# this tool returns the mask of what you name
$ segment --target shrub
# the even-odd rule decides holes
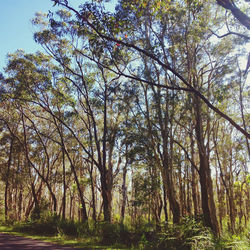
[[[100,235],[102,239],[102,243],[105,244],[113,244],[119,241],[120,237],[120,228],[118,224],[114,224],[106,222],[100,222],[102,223],[98,223],[98,229],[99,235]]]
[[[39,219],[15,224],[13,228],[18,231],[21,232],[27,232],[31,234],[46,235],[55,235],[58,233],[57,226],[57,225],[59,221],[59,216],[55,215],[48,215],[45,217],[43,217]]]
[[[35,205],[35,206],[31,212],[30,218],[33,222],[34,221],[38,220],[44,217],[51,216],[50,212],[48,208],[50,204],[50,202],[45,198],[41,198],[39,205]]]
[[[183,250],[187,249],[214,249],[213,237],[212,234],[208,228],[204,227],[202,221],[198,221],[192,218],[188,217],[182,220],[181,225],[170,225],[164,230],[158,234],[158,243],[157,245],[159,249],[179,249]]]
[[[98,222],[93,225],[93,226],[89,232],[92,236],[96,236],[100,238],[100,242],[103,244],[108,245],[119,243],[124,244],[130,246],[133,244],[137,244],[140,239],[140,238],[136,237],[135,238],[136,234],[130,231],[126,225],[119,223]]]
[[[58,228],[58,233],[61,235],[73,236],[78,237],[82,236],[87,233],[88,233],[88,226],[86,223],[76,222],[72,220],[60,220],[58,224],[57,230]]]

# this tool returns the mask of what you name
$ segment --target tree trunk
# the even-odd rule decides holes
[[[211,228],[215,235],[218,236],[220,233],[219,227],[216,215],[216,211],[214,199],[213,194],[213,188],[209,163],[209,160],[206,151],[203,135],[203,131],[201,113],[201,105],[200,100],[196,97],[194,97],[195,105],[195,112],[196,124],[195,129],[199,153],[200,163],[200,180],[202,200],[202,208],[204,217],[205,225]]]
[[[185,202],[184,198],[185,200],[184,196],[185,196],[183,192],[183,186],[181,172],[181,168],[179,168],[178,172],[179,188],[179,192],[180,208],[180,213],[182,217],[184,216],[185,208],[185,203],[184,200]]]
[[[163,177],[162,175],[164,186],[165,184],[165,189],[166,189],[169,202],[170,206],[170,209],[173,215],[173,223],[176,224],[180,223],[180,208],[179,204],[176,199],[174,191],[175,187],[173,184],[172,177],[171,177],[167,168],[166,167],[163,171]]]
[[[192,197],[193,201],[194,211],[195,218],[197,218],[198,212],[198,201],[197,186],[196,175],[195,170],[193,166],[191,166],[192,180]],[[195,162],[194,159],[194,140],[192,135],[190,132],[191,149],[191,159],[194,163]]]
[[[93,209],[92,217],[94,221],[95,223],[97,219],[96,216],[96,206],[95,191],[95,180],[93,176],[93,171],[94,169],[93,162],[91,162],[90,173],[91,186],[92,202],[92,211]]]
[[[163,182],[163,206],[165,218],[165,222],[168,222],[168,218],[167,203],[167,199],[166,188]]]
[[[108,178],[108,174],[107,170],[104,169],[101,173],[101,190],[103,202],[103,206],[104,220],[106,222],[111,222],[111,190],[108,185],[107,182]]]
[[[121,217],[120,221],[123,225],[125,215],[125,211],[127,196],[127,192],[126,179],[127,173],[128,157],[128,146],[126,142],[125,155],[126,159],[125,160],[125,164],[123,169],[122,182],[122,196],[121,213]],[[126,121],[126,126],[127,124],[127,119]]]
[[[172,148],[173,146],[173,142],[170,138],[170,153],[169,155],[168,148],[168,136],[165,130],[164,134],[163,143],[164,146],[163,151],[163,177],[163,181],[165,181],[167,193],[171,210],[173,215],[173,223],[176,224],[180,223],[180,215],[181,217],[180,210],[180,206],[177,200],[176,193],[175,189],[176,190],[177,188],[173,181],[172,175],[173,173],[172,167],[173,152]]]
[[[10,143],[9,157],[7,165],[6,179],[5,188],[5,221],[7,221],[8,217],[8,197],[9,181],[9,176],[11,164],[12,159],[13,145],[13,140],[14,142],[13,138],[11,138]]]
[[[65,152],[63,147],[62,149],[62,157],[63,173],[63,191],[62,206],[62,218],[65,219],[66,207],[66,179],[65,164]]]
[[[125,163],[125,165],[123,169],[123,175],[122,190],[122,198],[121,213],[121,222],[123,225],[125,215],[125,211],[127,196],[126,178],[127,172],[127,163]]]
[[[21,221],[22,217],[22,209],[23,195],[23,188],[22,185],[19,191],[18,204],[18,220]]]

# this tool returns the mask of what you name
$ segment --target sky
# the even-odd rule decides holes
[[[15,52],[18,49],[23,49],[27,53],[32,53],[38,50],[42,50],[41,46],[35,43],[33,36],[35,29],[31,24],[31,20],[35,15],[36,12],[43,12],[54,11],[58,8],[53,6],[53,2],[50,0],[0,0],[1,5],[0,12],[0,72],[3,71],[3,67],[5,67],[7,62],[7,54]],[[85,2],[85,0],[68,0],[70,5],[77,9],[80,4]],[[114,5],[115,0],[111,0],[108,4],[107,10],[111,11],[114,9],[115,3]],[[250,51],[250,47],[249,44],[247,50]],[[243,60],[244,61],[244,65],[247,63]]]
[[[27,52],[33,52],[39,49],[39,46],[34,42],[33,38],[33,34],[34,28],[33,28],[30,20],[34,17],[35,12],[41,11],[46,12],[54,6],[50,0],[1,0],[0,19],[0,72],[6,64],[6,54],[15,52],[18,49],[23,49]]]
[[[3,67],[5,67],[7,62],[7,54],[15,52],[18,49],[23,49],[27,53],[32,53],[38,50],[43,50],[38,44],[36,44],[33,38],[33,34],[35,30],[31,23],[31,19],[35,16],[35,13],[41,11],[46,13],[50,10],[52,11],[56,10],[56,7],[53,7],[53,2],[50,0],[0,0],[0,72],[3,71]],[[84,0],[68,0],[69,4],[75,8],[76,8],[82,3],[84,3]]]

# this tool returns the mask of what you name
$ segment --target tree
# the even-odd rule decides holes
[[[216,0],[219,5],[228,10],[230,10],[234,17],[243,25],[248,29],[250,29],[250,18],[243,12],[238,8],[234,2],[235,1],[227,0]]]

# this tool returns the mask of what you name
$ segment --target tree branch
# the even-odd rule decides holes
[[[77,17],[81,20],[101,37],[102,39],[114,42],[125,46],[129,48],[132,48],[141,53],[145,55],[155,61],[161,66],[165,69],[170,71],[174,75],[178,78],[197,96],[211,109],[225,119],[232,125],[249,139],[250,139],[250,134],[239,125],[231,118],[222,112],[211,103],[209,101],[206,97],[197,90],[181,75],[176,71],[168,64],[163,63],[157,56],[135,45],[109,36],[101,32],[90,22],[86,16],[80,14],[78,11],[64,3],[60,2],[60,5],[64,6],[75,13]]]
[[[250,39],[250,37],[243,34],[238,33],[230,31],[228,33],[221,35],[216,34],[215,32],[210,29],[209,29],[213,35],[214,35],[218,38],[223,38],[229,35],[234,35],[244,38],[248,40]]]
[[[232,0],[216,0],[218,4],[219,5],[228,10],[230,10],[234,17],[244,26],[248,29],[250,29],[250,18],[238,8]]]

